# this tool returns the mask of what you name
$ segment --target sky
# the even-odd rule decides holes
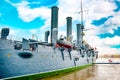
[[[58,35],[66,35],[66,17],[71,16],[72,18],[72,30],[73,40],[76,40],[76,24],[81,23],[81,17],[79,12],[81,11],[80,8],[80,0],[0,0],[0,30],[5,27],[11,28],[10,29],[10,33],[9,38],[12,39],[21,39],[22,37],[27,38],[27,39],[32,38],[32,34],[35,34],[38,38],[38,40],[40,40],[44,41],[44,37],[45,31],[49,30],[50,32],[51,20],[51,8],[52,6],[56,6],[59,7],[59,11],[58,30]],[[83,22],[85,29],[84,34],[85,32],[84,40],[93,47],[96,47],[98,50],[100,55],[101,54],[120,54],[120,0],[83,0]]]

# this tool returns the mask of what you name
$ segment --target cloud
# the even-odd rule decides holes
[[[111,0],[96,0],[98,1],[94,0],[91,0],[89,4],[90,5],[91,3],[90,11],[89,9],[90,13],[89,11],[90,19],[90,21],[97,20],[101,19],[102,18],[110,16],[114,16],[113,17],[108,19],[109,20],[105,20],[107,21],[95,30],[97,30],[97,34],[96,32],[97,35],[106,33],[110,33],[113,34],[114,33],[114,29],[116,29],[120,26],[119,17],[120,19],[119,12],[114,12],[114,9],[118,8],[117,7],[113,1]],[[94,4],[96,5],[91,5]],[[90,25],[93,26],[95,25]]]
[[[113,34],[114,33],[114,29],[115,31],[119,26],[120,28],[120,23],[119,18],[120,20],[119,12],[117,13],[115,13],[112,18],[109,18],[104,24],[99,27],[97,31],[98,31],[99,34],[109,33]]]
[[[29,22],[39,17],[43,19],[48,19],[46,18],[50,17],[50,9],[49,9],[45,7],[36,8],[32,9],[28,6],[30,3],[31,2],[23,1],[22,2],[15,4],[13,3],[8,0],[5,0],[12,5],[17,8],[18,14],[20,19],[21,19],[25,22]]]
[[[114,3],[107,0],[91,0],[89,4],[88,2],[89,6],[90,10],[89,9],[90,13],[89,11],[91,18],[91,19],[96,20],[100,19],[109,15],[110,16],[114,14],[114,10],[116,7],[116,5]],[[94,4],[94,5],[93,6],[93,4]]]
[[[85,32],[90,34],[85,34],[87,35],[83,38],[93,47],[96,47],[98,50],[100,55],[101,54],[109,54],[116,53],[120,53],[120,49],[116,48],[111,48],[111,46],[114,46],[119,44],[120,42],[120,37],[119,36],[115,36],[111,38],[108,38],[110,37],[100,39],[100,38],[92,33],[91,34],[89,33],[93,31],[92,30],[88,32]]]
[[[104,41],[101,43],[105,43],[103,44],[107,46],[112,46],[120,43],[120,37],[118,36],[114,36],[116,37],[110,38],[108,37],[100,40]]]
[[[101,43],[102,45],[100,47],[102,53],[106,53],[106,52],[110,54],[110,53],[120,53],[120,51],[119,51],[120,49],[117,49],[117,48],[111,48],[111,46],[114,46],[116,45],[119,44],[120,41],[120,37],[119,36],[116,36],[112,38],[104,38],[104,39],[101,39]],[[104,52],[105,51],[105,52]]]

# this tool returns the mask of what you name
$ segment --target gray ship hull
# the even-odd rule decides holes
[[[85,55],[84,56],[83,58],[79,51],[75,50],[72,50],[69,54],[68,50],[64,50],[62,53],[61,50],[58,48],[54,48],[50,46],[38,45],[38,50],[33,51],[29,50],[17,50],[13,49],[14,42],[13,42],[9,40],[0,40],[0,78],[8,78],[13,77],[26,75],[30,74],[34,74],[44,72],[56,70],[61,69],[77,66],[80,66],[85,64],[92,63],[95,61],[95,56],[93,56],[94,53],[89,52],[89,57],[88,54],[84,51],[81,53]],[[8,45],[5,45],[6,44]]]

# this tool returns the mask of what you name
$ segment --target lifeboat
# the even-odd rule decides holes
[[[57,46],[67,48],[73,48],[73,46],[71,42],[63,40],[57,40]]]

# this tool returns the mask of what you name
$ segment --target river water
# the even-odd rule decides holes
[[[120,80],[120,64],[96,64],[93,66],[91,66],[85,69],[78,71],[70,73],[63,75],[56,76],[42,79],[39,80]]]
[[[96,63],[105,63],[109,62],[110,59],[111,59],[113,63],[120,63],[120,58],[99,58],[96,60]]]

